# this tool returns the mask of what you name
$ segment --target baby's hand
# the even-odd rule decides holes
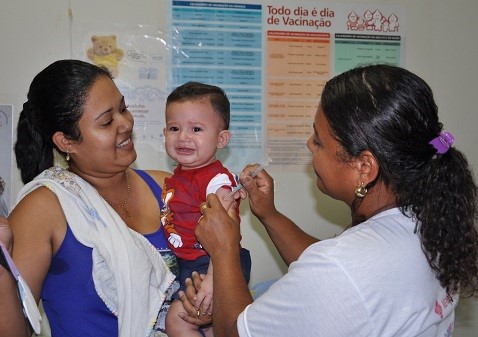
[[[207,312],[208,315],[212,315],[212,306],[213,284],[213,279],[211,274],[206,274],[201,284],[201,288],[199,290],[196,296],[196,302],[195,304],[196,308],[200,309],[201,312],[204,316]]]

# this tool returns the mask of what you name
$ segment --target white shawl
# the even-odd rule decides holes
[[[84,245],[92,248],[93,269],[92,274],[97,293],[111,311],[118,317],[119,337],[144,336],[151,336],[161,306],[165,298],[165,292],[174,280],[174,276],[169,270],[158,251],[154,248],[144,236],[130,229],[119,216],[89,183],[69,171],[59,167],[52,167],[39,175],[19,192],[17,203],[26,195],[40,186],[46,186],[55,193],[59,200],[69,226],[78,241]]]

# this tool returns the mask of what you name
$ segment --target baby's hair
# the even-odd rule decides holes
[[[207,98],[209,98],[211,104],[220,117],[223,122],[223,126],[225,130],[229,129],[230,119],[230,102],[224,90],[217,86],[196,82],[190,81],[174,89],[167,98],[166,103],[166,109],[171,103],[197,100]]]

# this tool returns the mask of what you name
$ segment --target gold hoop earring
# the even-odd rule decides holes
[[[68,149],[66,152],[65,160],[68,162],[70,161],[70,155]]]
[[[362,198],[366,195],[368,191],[366,187],[365,189],[363,182],[362,182],[356,187],[354,192],[357,197]]]

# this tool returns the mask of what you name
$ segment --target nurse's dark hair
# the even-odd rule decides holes
[[[478,236],[476,227],[477,213],[477,188],[466,158],[456,147],[451,147],[445,154],[439,154],[429,142],[440,134],[442,129],[432,91],[428,84],[418,76],[402,68],[388,65],[369,65],[347,71],[328,81],[323,91],[320,103],[332,132],[343,148],[343,160],[359,156],[362,151],[369,150],[376,158],[380,166],[378,178],[367,186],[371,190],[379,179],[395,193],[398,205],[404,214],[417,220],[416,231],[427,259],[441,284],[450,294],[459,291],[463,295],[478,295]]]
[[[223,127],[225,130],[229,129],[230,119],[230,103],[228,98],[223,89],[217,86],[207,84],[199,82],[190,81],[183,84],[174,89],[168,96],[166,102],[166,109],[171,103],[179,102],[192,101],[207,98],[209,99],[211,104],[223,123]]]
[[[37,175],[54,164],[54,158],[53,149],[56,148],[52,138],[56,131],[63,132],[67,138],[81,142],[81,136],[78,124],[84,109],[84,105],[91,88],[97,79],[101,77],[113,78],[107,70],[86,62],[75,60],[59,60],[49,65],[34,77],[27,95],[27,100],[23,105],[23,109],[20,113],[17,130],[17,138],[14,148],[17,165],[20,171],[22,181],[27,184]]]

